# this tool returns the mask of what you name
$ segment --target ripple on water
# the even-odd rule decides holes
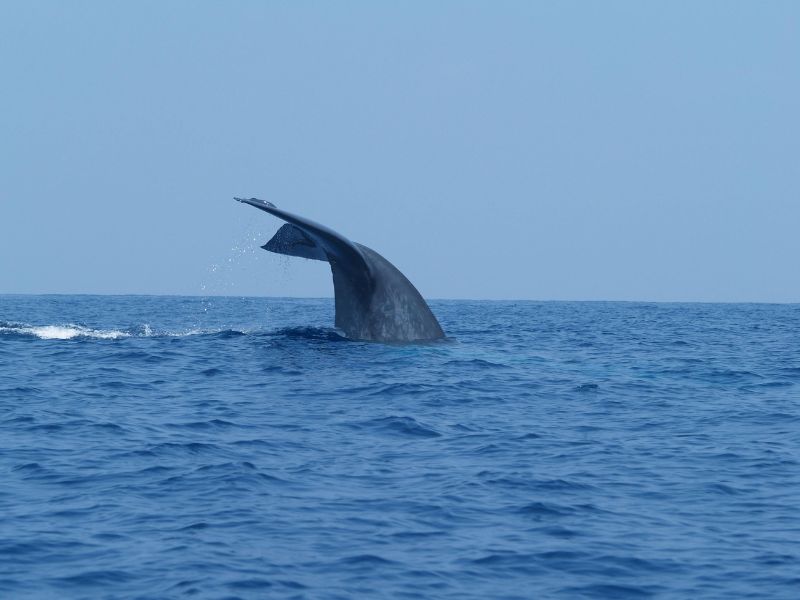
[[[411,417],[395,416],[390,416],[354,423],[347,423],[347,427],[364,432],[385,435],[405,437],[430,438],[441,437],[440,433],[429,427],[422,424]]]

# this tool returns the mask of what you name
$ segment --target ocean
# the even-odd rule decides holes
[[[333,329],[333,300],[218,297],[0,295],[0,598],[291,598],[304,599],[419,598],[720,598],[799,598],[800,588],[800,305],[579,302],[434,301],[430,304],[449,337],[444,341],[411,346],[348,341]]]

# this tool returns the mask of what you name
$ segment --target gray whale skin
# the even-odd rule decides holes
[[[304,218],[279,209],[272,203],[254,198],[234,198],[239,201],[263,210],[287,222],[263,248],[276,253],[329,262],[332,272],[335,297],[335,325],[351,339],[390,342],[430,341],[444,337],[443,330],[420,293],[400,271],[378,253],[368,247],[355,243],[326,227]]]

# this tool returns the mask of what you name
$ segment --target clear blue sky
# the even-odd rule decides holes
[[[281,224],[272,217],[231,200],[234,195],[257,196],[321,222],[381,252],[405,272],[426,297],[739,301],[800,301],[800,2],[115,2],[1,2],[0,13],[0,292],[333,295],[327,264],[277,257],[258,249]]]

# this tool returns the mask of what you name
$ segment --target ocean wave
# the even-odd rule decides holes
[[[432,428],[423,424],[411,417],[395,416],[378,418],[360,422],[347,424],[352,428],[362,430],[370,431],[381,434],[392,435],[415,437],[441,437],[440,433]]]
[[[344,341],[348,340],[334,329],[318,327],[287,327],[265,330],[242,330],[231,328],[202,328],[198,327],[178,330],[161,330],[153,328],[149,323],[125,329],[110,329],[94,328],[72,323],[39,325],[5,322],[0,321],[0,335],[37,338],[43,340],[61,340],[88,339],[113,340],[127,338],[180,338],[198,336],[210,336],[224,339],[250,335],[305,340],[328,341]]]
[[[114,340],[128,338],[184,337],[199,336],[236,337],[249,334],[235,329],[215,328],[211,329],[193,328],[172,331],[168,330],[155,330],[149,324],[145,324],[127,329],[104,328],[94,328],[73,323],[59,324],[36,325],[21,323],[0,322],[0,335],[37,338],[43,340],[62,340],[85,339]]]
[[[128,332],[112,329],[108,330],[96,329],[74,324],[37,326],[21,324],[2,324],[0,328],[0,334],[36,337],[45,340],[68,340],[76,338],[117,339],[132,336]]]

